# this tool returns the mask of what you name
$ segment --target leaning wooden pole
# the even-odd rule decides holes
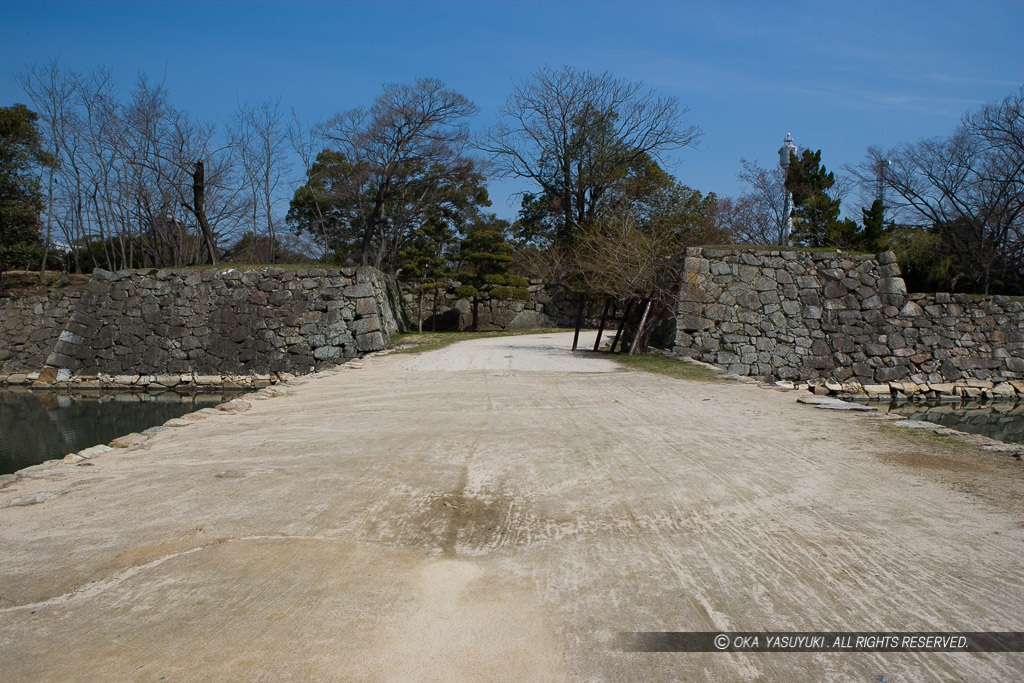
[[[647,299],[647,301],[641,320],[635,334],[634,334],[628,355],[630,356],[634,355],[637,345],[643,331],[649,312],[652,303],[651,299]]]
[[[579,301],[575,323],[575,332],[572,347],[572,351],[576,351],[580,332],[582,325],[585,302],[585,297],[582,292],[579,296]]]
[[[610,353],[614,353],[617,345],[618,345],[633,304],[633,300],[631,298],[627,303],[623,316],[609,351]]]
[[[600,344],[605,326],[609,308],[611,301],[611,297],[607,297],[601,317],[598,331],[593,350],[596,352],[599,351]]]

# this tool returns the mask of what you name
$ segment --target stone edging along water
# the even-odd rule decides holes
[[[65,456],[61,459],[54,459],[16,471],[12,474],[0,475],[0,490],[26,476],[32,478],[50,476],[55,471],[70,471],[72,467],[89,466],[87,461],[99,455],[121,449],[130,451],[138,449],[156,434],[173,429],[183,428],[213,416],[245,412],[252,407],[252,402],[287,396],[294,392],[288,388],[305,384],[307,380],[332,376],[341,370],[357,369],[363,367],[365,358],[390,354],[394,349],[386,349],[356,358],[336,367],[297,377],[288,373],[276,373],[271,377],[247,376],[243,377],[233,376],[222,377],[220,384],[193,384],[199,386],[227,388],[262,386],[256,391],[242,395],[212,408],[203,408],[178,418],[172,418],[161,425],[115,438],[107,444],[96,445]],[[83,388],[84,382],[67,379],[60,382],[40,383],[36,381],[30,386]],[[11,504],[16,506],[40,503],[49,498],[51,494],[41,493],[33,497],[14,499]],[[111,384],[102,388],[121,388],[153,386],[167,388],[171,387],[157,382],[141,384]]]
[[[775,384],[781,387],[805,390],[819,396],[858,397],[874,400],[907,400],[912,401],[935,400],[962,400],[966,399],[985,400],[1024,400],[1024,381],[1013,380],[998,382],[976,379],[968,379],[951,382],[915,384],[917,383],[896,381],[880,384],[840,383],[829,380],[814,380],[797,384],[790,381],[780,381]]]
[[[811,395],[798,396],[797,403],[812,405],[818,409],[850,411],[873,418],[890,421],[893,426],[910,429],[930,431],[937,435],[949,437],[968,445],[977,447],[984,451],[1008,455],[1020,462],[1024,456],[1024,444],[1007,443],[984,435],[966,432],[927,421],[908,419],[902,416],[886,413],[868,405],[848,402],[836,398]]]
[[[825,388],[827,383],[820,380],[806,382],[777,381],[773,384],[759,384],[762,389],[800,393],[797,403],[810,405],[819,409],[846,411],[872,418],[890,421],[893,426],[911,429],[920,429],[951,438],[984,451],[1008,455],[1020,462],[1024,456],[1024,444],[1007,443],[983,435],[961,431],[930,422],[910,419],[884,412],[870,405],[843,400],[845,398],[868,398],[873,401],[892,400],[956,400],[986,398],[992,400],[1016,400],[1019,385],[1024,388],[1024,383],[1014,381],[1001,384],[1011,386],[1016,392],[1011,396],[1003,390],[993,392],[999,385],[988,382],[988,387],[974,386],[967,380],[937,387],[916,385],[905,382],[896,382],[872,387],[872,392],[858,391],[859,384],[840,385],[833,388]],[[668,357],[708,368],[721,378],[751,384],[757,382],[755,378],[728,372],[726,368],[665,352]]]
[[[242,375],[234,374],[197,374],[193,373],[108,375],[102,373],[93,377],[72,375],[70,370],[60,369],[50,378],[37,371],[29,373],[0,373],[0,386],[28,386],[32,388],[59,389],[145,389],[150,390],[198,388],[221,389],[261,388],[293,380],[297,376],[291,372],[259,373]]]

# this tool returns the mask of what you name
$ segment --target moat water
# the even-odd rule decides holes
[[[915,403],[903,401],[877,405],[880,409],[915,420],[922,420],[966,432],[981,434],[1004,442],[1017,443],[1024,443],[1024,402],[1002,401],[982,402],[977,401],[953,402],[927,402]]]
[[[0,474],[6,474],[100,444],[104,444],[121,435],[144,430],[201,408],[213,406],[235,397],[238,393],[222,392],[177,393],[169,391],[158,393],[108,391],[84,393],[66,393],[10,388],[0,390]]]

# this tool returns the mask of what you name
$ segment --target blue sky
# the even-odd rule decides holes
[[[74,69],[110,66],[126,90],[140,70],[165,83],[176,105],[204,118],[227,119],[239,101],[279,97],[305,120],[320,119],[347,108],[370,104],[384,82],[410,82],[421,75],[441,78],[482,107],[475,128],[489,124],[514,81],[526,78],[541,65],[566,65],[645,82],[663,95],[677,96],[689,109],[689,119],[705,131],[698,148],[678,152],[671,170],[688,186],[732,196],[744,191],[736,177],[741,156],[773,165],[783,136],[790,130],[799,145],[823,149],[823,162],[832,170],[861,159],[868,144],[884,146],[950,132],[964,111],[1001,98],[1024,83],[1024,0],[980,1],[713,2],[481,1],[231,2],[174,0],[121,2],[8,2],[0,13],[0,107],[25,99],[12,78],[25,64],[57,58]],[[505,199],[520,186],[505,181],[490,186],[495,212],[511,219],[516,211]]]

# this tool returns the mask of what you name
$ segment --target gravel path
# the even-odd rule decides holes
[[[15,482],[0,491],[0,680],[213,680],[751,680],[1014,680],[1024,672],[1021,654],[640,654],[615,651],[614,633],[637,630],[1024,630],[1024,500],[1020,462],[890,428],[880,419],[796,405],[794,395],[736,383],[692,383],[624,369],[568,350],[572,334],[480,340],[417,357],[398,355],[369,358],[365,367],[310,381],[241,414],[223,414],[155,435],[140,449],[105,453],[89,464]]]

